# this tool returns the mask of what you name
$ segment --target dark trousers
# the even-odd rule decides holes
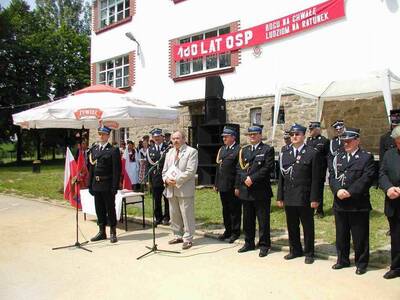
[[[325,175],[321,180],[319,187],[319,192],[321,196],[319,205],[317,209],[315,210],[319,213],[323,213],[324,212],[323,208],[324,198],[325,179]]]
[[[115,195],[109,191],[105,191],[103,192],[94,192],[95,206],[97,218],[97,224],[100,226],[106,226],[108,222],[107,223],[107,218],[108,218],[110,226],[114,227],[117,223],[115,205]]]
[[[314,249],[315,233],[313,211],[312,207],[298,206],[285,206],[287,225],[289,238],[290,252],[296,255],[304,255],[308,257],[314,257]],[[300,221],[303,227],[304,241],[304,253],[303,251],[301,242],[300,237]]]
[[[388,217],[389,225],[390,225],[391,243],[391,265],[390,269],[392,270],[396,270],[400,271],[400,216],[396,215],[392,216],[394,217]]]
[[[228,236],[235,235],[240,236],[242,205],[241,201],[234,195],[234,190],[226,192],[220,192],[220,197],[222,205],[223,220],[225,228],[225,235]]]
[[[270,231],[270,210],[271,198],[266,199],[254,201],[242,200],[243,208],[243,229],[245,237],[245,243],[250,246],[255,246],[255,241],[256,218],[257,218],[259,226],[259,243],[260,247],[264,247],[271,248]]]
[[[357,268],[367,268],[369,260],[369,212],[353,212],[335,211],[336,239],[336,246],[338,258],[337,259],[337,263],[348,265],[350,264],[349,256],[350,250],[350,233],[353,240],[355,256],[355,263]]]
[[[155,219],[160,222],[163,218],[168,220],[170,219],[169,212],[169,204],[168,200],[164,197],[164,215],[162,212],[162,202],[164,187],[153,187],[152,191],[152,195],[154,200],[155,207],[154,205],[154,211]]]

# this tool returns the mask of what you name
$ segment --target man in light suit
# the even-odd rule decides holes
[[[198,154],[197,150],[185,144],[186,137],[184,133],[180,131],[176,131],[172,136],[172,140],[173,148],[167,153],[162,173],[162,177],[166,187],[164,192],[169,201],[171,224],[174,234],[174,238],[168,244],[183,243],[182,249],[188,249],[192,247],[192,242],[195,229],[194,203],[195,183],[195,179],[198,163]]]

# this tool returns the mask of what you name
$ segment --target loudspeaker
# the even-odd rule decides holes
[[[220,77],[221,76],[208,76],[210,77],[206,77],[205,100],[206,99],[223,99],[224,86]]]
[[[205,118],[206,124],[222,124],[226,123],[226,106],[225,99],[206,99],[205,102]]]

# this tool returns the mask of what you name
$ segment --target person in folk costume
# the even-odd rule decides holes
[[[141,144],[139,148],[139,181],[141,185],[141,190],[143,191],[144,189],[145,184],[146,186],[145,178],[144,178],[148,170],[148,161],[147,157],[149,146],[149,144],[148,139],[143,139]]]
[[[127,167],[126,172],[131,176],[129,176],[131,180],[132,186],[132,190],[135,191],[140,191],[139,176],[139,160],[140,160],[138,151],[135,146],[135,143],[132,141],[128,141],[127,143],[129,159],[130,163],[125,166]]]

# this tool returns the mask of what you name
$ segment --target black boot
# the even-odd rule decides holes
[[[103,225],[99,226],[99,231],[96,236],[95,236],[92,238],[91,239],[92,242],[97,241],[103,240],[107,239],[105,228],[105,226],[101,226]]]
[[[110,241],[111,243],[115,243],[119,240],[117,240],[116,231],[116,226],[111,226],[110,229]]]

